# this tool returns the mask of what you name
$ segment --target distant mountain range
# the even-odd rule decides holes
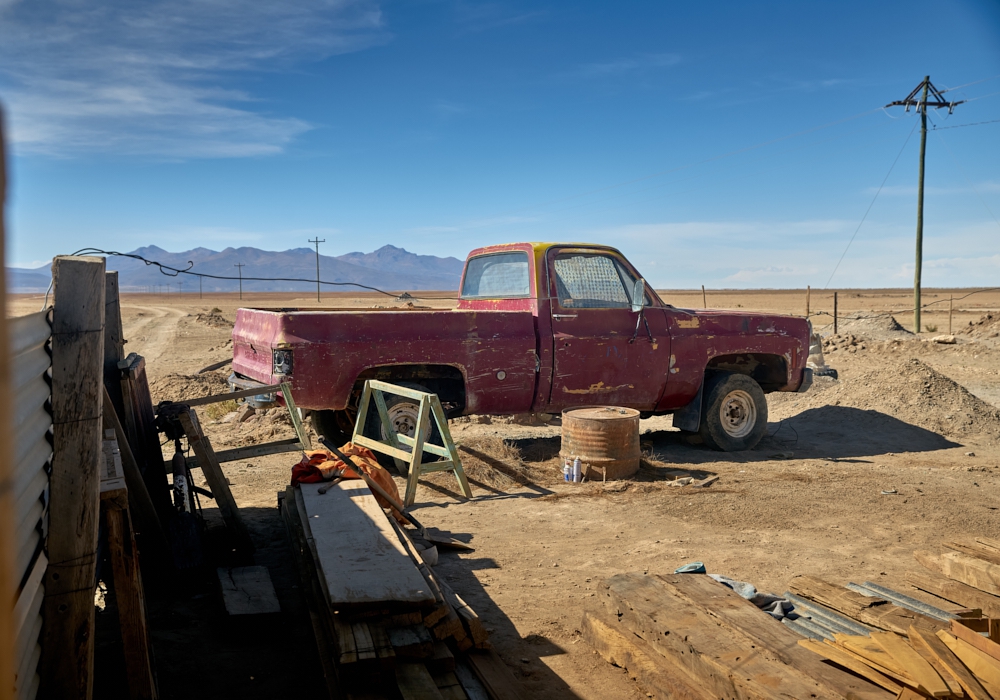
[[[246,278],[296,278],[308,280],[316,279],[316,258],[314,248],[297,248],[279,252],[261,250],[253,247],[227,248],[221,251],[200,248],[178,253],[168,252],[156,246],[145,246],[130,253],[176,268],[185,269],[192,262],[191,272],[237,278],[242,263],[243,290],[262,292],[306,291],[315,290],[315,282],[255,281]],[[413,254],[396,246],[387,245],[371,253],[354,252],[339,256],[320,256],[320,278],[325,282],[358,283],[393,291],[416,290],[457,290],[464,262],[455,258]],[[177,289],[181,281],[184,291],[198,292],[199,278],[189,275],[171,277],[161,274],[157,268],[129,258],[108,257],[107,270],[119,270],[119,284],[123,291],[137,291],[153,287]],[[8,289],[12,292],[43,292],[50,282],[50,265],[33,269],[7,268]],[[203,278],[201,282],[204,292],[232,292],[238,289],[239,281]],[[324,292],[358,290],[354,286],[337,287],[323,285]]]

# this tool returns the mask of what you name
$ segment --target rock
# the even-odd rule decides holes
[[[943,344],[956,344],[958,339],[953,335],[941,335],[933,338],[931,340],[936,343]]]
[[[248,405],[244,405],[237,411],[236,422],[242,423],[246,421],[250,418],[254,416],[256,412],[252,406]]]

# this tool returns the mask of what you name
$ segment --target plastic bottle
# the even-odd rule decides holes
[[[572,481],[572,464],[570,459],[566,458],[562,469],[564,477],[564,481]]]
[[[572,469],[572,480],[577,483],[581,482],[582,478],[582,464],[580,458],[576,457],[573,462]]]

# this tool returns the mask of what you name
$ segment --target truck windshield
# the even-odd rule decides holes
[[[461,298],[468,299],[484,298],[488,299],[521,298],[529,296],[529,269],[528,256],[525,251],[517,251],[483,255],[472,258],[468,261],[461,294]]]

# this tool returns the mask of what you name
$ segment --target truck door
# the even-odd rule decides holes
[[[650,328],[648,333],[637,312],[631,312],[631,296],[636,276],[622,259],[610,252],[590,249],[554,248],[547,256],[554,352],[554,367],[550,406],[553,410],[582,405],[617,405],[652,411],[663,391],[668,374],[670,346],[665,315],[661,308],[649,306],[651,297],[645,299],[644,317]]]

